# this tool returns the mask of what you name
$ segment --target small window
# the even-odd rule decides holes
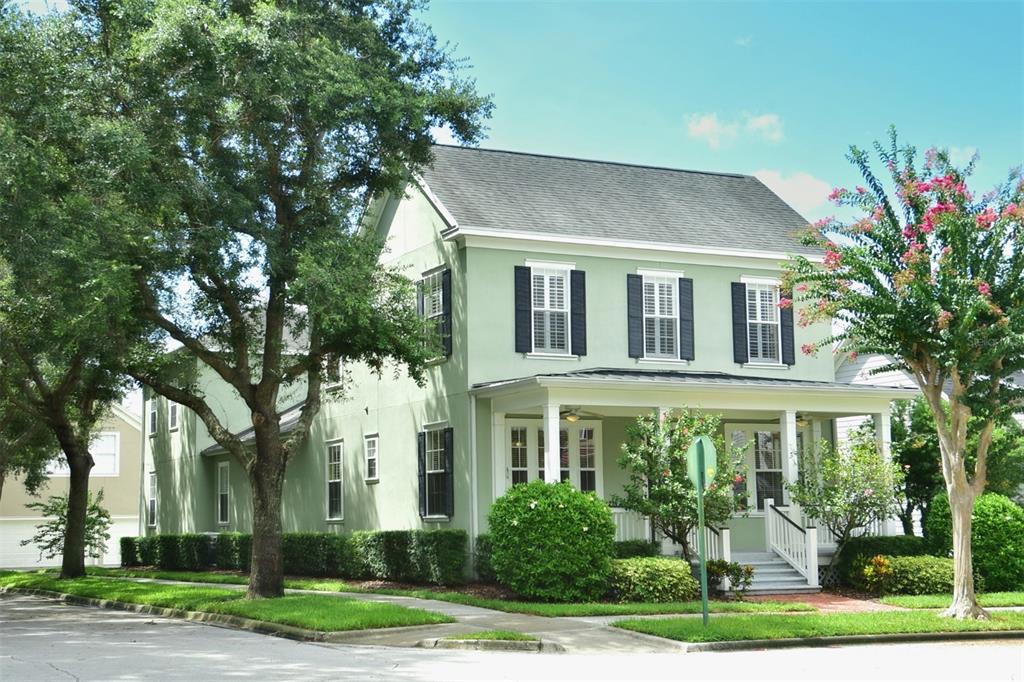
[[[375,434],[366,436],[364,441],[365,455],[365,468],[367,481],[379,481],[379,436]]]
[[[556,269],[532,268],[532,299],[533,351],[540,353],[568,354],[570,346],[569,341],[569,333],[568,270]]]
[[[748,284],[746,285],[747,305],[748,335],[749,358],[752,363],[780,364],[780,348],[781,344],[779,307],[779,286],[767,284]]]
[[[426,464],[425,468],[426,478],[426,516],[442,516],[447,514],[446,491],[446,473],[445,459],[444,428],[434,428],[426,431]]]
[[[156,513],[157,511],[157,476],[155,470],[148,473],[148,488],[147,511],[147,526],[152,528],[156,527],[157,521]]]
[[[173,402],[169,402],[168,422],[170,431],[175,431],[178,429],[179,421],[179,405]]]
[[[678,359],[678,332],[679,326],[678,291],[679,287],[678,278],[663,276],[645,276],[643,278],[643,302],[645,349],[645,357]]]
[[[327,451],[326,473],[327,485],[327,518],[331,520],[341,520],[343,516],[343,442],[328,444]]]
[[[155,397],[150,400],[148,418],[149,416],[149,431],[148,435],[152,437],[156,435],[158,424],[157,401]]]
[[[230,466],[229,462],[222,462],[218,464],[217,473],[217,521],[218,525],[227,525],[229,521],[230,487]]]

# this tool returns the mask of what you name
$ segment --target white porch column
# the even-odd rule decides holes
[[[508,478],[508,457],[506,451],[506,425],[504,413],[492,412],[491,431],[491,455],[493,499],[497,500],[509,487]]]
[[[887,459],[891,459],[891,415],[890,410],[886,409],[885,411],[873,414],[872,417],[876,428],[875,429],[877,444],[880,454]]]
[[[796,412],[792,410],[786,410],[780,417],[780,426],[783,478],[785,483],[792,483],[798,481],[799,465],[797,446]],[[784,489],[782,503],[791,506],[789,491]]]
[[[544,404],[544,451],[545,455],[544,462],[545,482],[554,483],[560,481],[560,406],[554,403]]]

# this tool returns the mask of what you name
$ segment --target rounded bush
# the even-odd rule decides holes
[[[862,569],[871,558],[878,555],[893,556],[916,556],[928,554],[928,546],[924,538],[913,536],[899,535],[897,536],[863,536],[850,539],[844,546],[834,562],[837,576],[842,584],[860,589],[866,589],[864,582]]]
[[[859,586],[868,591],[878,594],[918,595],[951,593],[953,589],[954,572],[953,559],[945,557],[925,556],[877,556],[858,561],[861,577]],[[981,592],[985,586],[984,580],[981,576],[975,575],[976,587]]]
[[[633,558],[612,560],[610,581],[610,594],[620,602],[676,602],[693,600],[699,593],[699,583],[693,576],[688,562],[674,558],[637,557]]]
[[[994,591],[1020,589],[1024,582],[1024,510],[1007,497],[994,493],[985,493],[975,500],[972,523],[972,552],[975,571],[985,579],[986,588]],[[952,525],[949,502],[944,493],[933,498],[926,521],[925,531],[932,553],[942,556],[950,556],[952,551]]]
[[[567,483],[548,484],[540,481],[514,486],[494,503],[489,516],[490,534],[492,547],[491,564],[499,582],[524,597],[548,601],[588,601],[597,599],[605,594],[613,551],[614,525],[609,507],[593,494],[580,492]]]

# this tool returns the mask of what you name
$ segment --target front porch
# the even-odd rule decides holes
[[[589,370],[581,372],[538,376],[474,387],[477,396],[489,402],[492,501],[513,485],[537,479],[551,482],[565,480],[608,501],[621,492],[627,476],[616,463],[630,423],[642,414],[691,408],[722,415],[722,438],[742,448],[746,478],[737,490],[743,510],[734,515],[725,528],[706,528],[710,557],[726,559],[766,554],[778,558],[801,577],[803,587],[818,587],[818,564],[834,550],[833,538],[822,537],[790,499],[786,484],[797,479],[801,458],[820,441],[831,441],[836,432],[834,419],[866,415],[876,420],[880,452],[889,456],[889,406],[892,399],[904,396],[905,390],[829,383],[744,377],[710,373]],[[617,540],[656,540],[647,520],[632,512],[613,508]],[[675,555],[682,549],[663,539],[662,552]],[[892,529],[880,526],[870,531],[886,535]]]

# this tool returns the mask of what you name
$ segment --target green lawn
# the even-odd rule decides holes
[[[492,630],[486,631],[449,635],[443,639],[464,640],[489,640],[512,641],[537,641],[537,638],[529,634],[505,630]]]
[[[245,600],[243,591],[223,588],[136,582],[99,577],[88,577],[71,580],[60,580],[49,573],[20,573],[0,577],[0,587],[15,587],[46,590],[78,596],[202,612],[231,614],[263,621],[322,631],[354,630],[456,622],[453,618],[441,614],[384,603],[359,601],[338,596],[300,595],[273,599]]]
[[[951,595],[942,594],[940,595],[896,595],[884,597],[879,601],[883,603],[906,608],[917,609],[935,609],[948,607],[952,600]],[[1024,606],[1024,591],[980,593],[977,599],[982,607],[1001,607]]]
[[[994,613],[991,621],[961,621],[940,617],[932,612],[894,611],[863,613],[792,615],[739,615],[726,618],[711,619],[708,628],[704,627],[700,619],[688,618],[648,620],[626,620],[613,623],[618,627],[634,631],[686,642],[697,642],[820,637],[824,636],[1005,630],[1024,630],[1024,613]]]
[[[388,589],[366,590],[337,579],[291,578],[284,581],[287,588],[334,592],[366,592],[438,600],[507,612],[553,617],[568,616],[600,616],[701,613],[700,601],[662,603],[544,603],[486,598],[458,592],[438,591],[425,588],[417,589]],[[90,575],[139,577],[227,584],[247,584],[248,578],[242,574],[134,569],[89,568]],[[710,601],[710,612],[721,613],[805,612],[816,610],[813,606],[799,602],[758,602]]]

